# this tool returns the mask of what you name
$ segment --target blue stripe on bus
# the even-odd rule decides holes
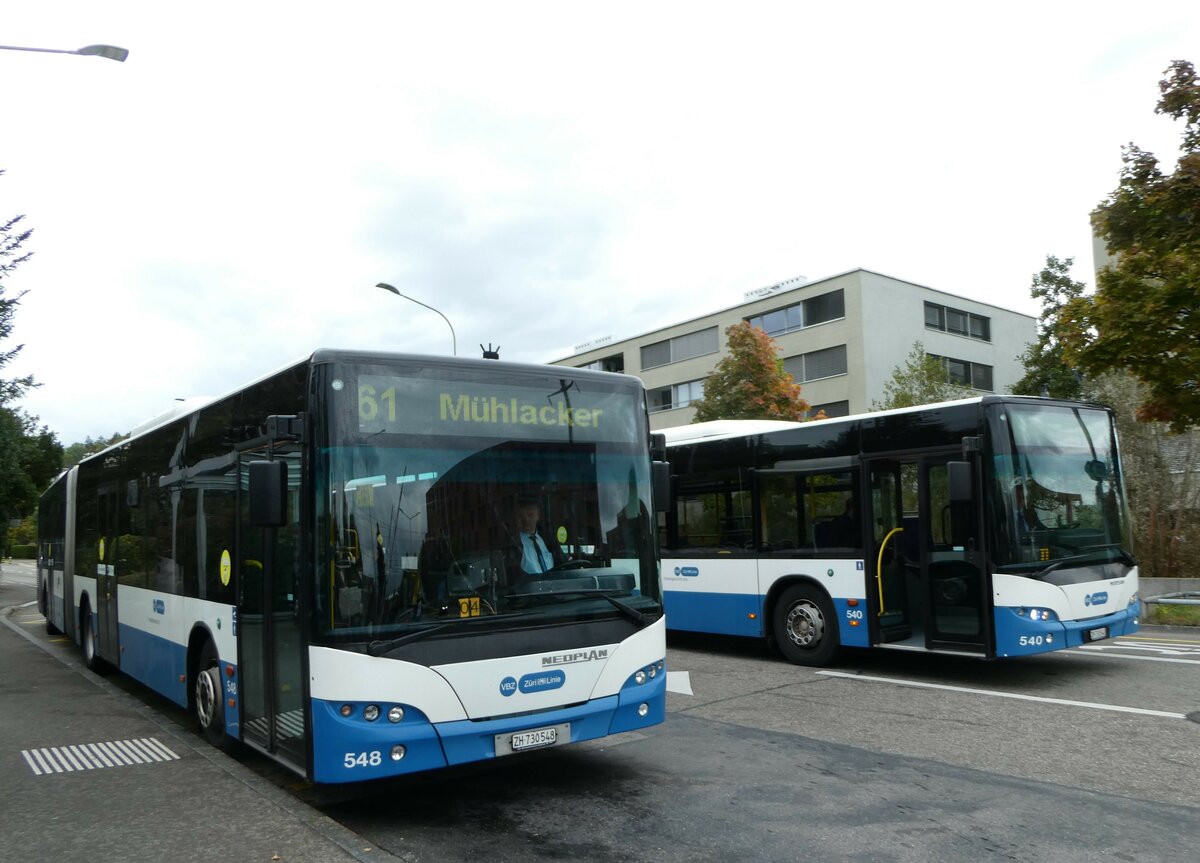
[[[1106,627],[1109,638],[1133,634],[1139,630],[1138,617],[1140,603],[1135,603],[1127,609],[1102,617],[1078,621],[1033,621],[1026,615],[1019,615],[1014,607],[998,607],[994,609],[994,618],[996,653],[998,657],[1021,656],[1047,652],[1069,647],[1075,647],[1085,643],[1085,633]]]
[[[182,707],[188,708],[187,664],[187,651],[185,647],[161,636],[138,629],[127,624],[119,624],[121,672],[130,676]],[[222,703],[225,716],[225,728],[228,736],[239,738],[240,726],[236,685],[236,663],[219,660],[221,679],[226,690]],[[232,697],[234,704],[231,708],[229,701]],[[235,674],[228,673],[231,666]]]
[[[351,717],[342,717],[339,711],[343,703],[314,699],[312,703],[314,752],[313,777],[318,783],[352,782],[411,773],[495,758],[495,735],[570,723],[572,744],[661,723],[665,719],[666,677],[665,671],[640,686],[630,680],[619,693],[571,707],[483,721],[463,720],[433,725],[422,712],[405,704],[405,718],[398,724],[385,720],[390,703],[376,701],[381,711],[380,718],[368,723],[362,716],[363,704],[354,703]],[[405,746],[404,758],[392,761],[391,750],[399,743]],[[638,710],[643,703],[649,707],[645,716],[640,716]]]
[[[137,629],[127,624],[119,624],[121,671],[149,687],[182,707],[187,707],[186,661],[186,648],[161,636]],[[180,675],[184,675],[185,681],[179,681]]]
[[[867,616],[869,612],[865,598],[853,600],[845,598],[833,598],[837,619],[837,629],[840,644],[852,647],[871,647]],[[855,601],[855,605],[851,606],[850,601]]]
[[[672,630],[755,637],[763,637],[764,633],[762,617],[763,598],[757,595],[664,590],[664,606],[668,629]]]
[[[668,590],[663,593],[668,629],[674,631],[686,631],[760,638],[765,636],[769,623],[764,618],[764,600],[762,596],[742,594],[707,593]],[[840,644],[853,647],[870,647],[870,636],[867,619],[867,601],[858,597],[856,606],[851,606],[849,598],[833,598],[837,636]]]

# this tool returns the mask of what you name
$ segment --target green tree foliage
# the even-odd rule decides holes
[[[40,492],[60,468],[62,449],[54,435],[45,427],[37,428],[37,417],[31,417],[11,404],[36,385],[32,376],[5,379],[0,378],[0,519],[22,518],[34,509]],[[21,265],[31,257],[31,253],[21,251],[21,247],[31,234],[31,230],[21,227],[24,216],[16,216],[0,224],[0,345],[12,336],[16,309],[25,292],[10,297],[6,296],[5,280]],[[0,349],[0,370],[8,365],[18,354],[23,345]]]
[[[883,401],[873,401],[873,409],[878,410],[901,408],[952,400],[973,395],[971,390],[953,383],[942,360],[927,353],[922,342],[916,341],[904,362],[894,368],[891,377],[884,385]]]
[[[1026,373],[1012,388],[1013,393],[1021,395],[1048,396],[1067,399],[1078,399],[1082,391],[1082,376],[1065,362],[1063,345],[1057,334],[1063,308],[1070,302],[1083,296],[1084,284],[1072,279],[1069,274],[1074,262],[1073,258],[1061,259],[1047,255],[1045,267],[1032,278],[1031,295],[1043,303],[1038,325],[1038,338],[1019,358]]]
[[[1176,432],[1200,423],[1200,315],[1196,314],[1200,298],[1200,85],[1191,62],[1175,61],[1166,71],[1156,112],[1186,121],[1181,152],[1174,173],[1163,173],[1155,156],[1130,144],[1123,149],[1124,164],[1119,186],[1092,214],[1092,226],[1117,261],[1099,273],[1095,295],[1071,299],[1064,307],[1057,333],[1065,348],[1065,359],[1090,376],[1127,369],[1145,386],[1145,398],[1138,409],[1138,418],[1169,423]]]
[[[0,344],[8,339],[13,332],[13,318],[24,292],[7,298],[4,281],[13,271],[30,258],[32,253],[19,251],[33,231],[20,227],[25,216],[18,215],[0,224]],[[31,376],[12,379],[0,379],[0,407],[19,398],[35,384]],[[0,370],[8,365],[22,349],[23,344],[6,349],[0,349]]]
[[[774,340],[761,330],[744,321],[729,327],[726,331],[728,354],[720,360],[704,383],[704,397],[692,403],[696,410],[693,422],[721,419],[762,419],[802,421],[810,405],[800,397],[801,388],[783,368],[782,360],[778,356]]]
[[[63,449],[62,464],[64,468],[72,466],[87,456],[101,451],[123,440],[129,436],[119,433],[115,433],[107,439],[102,438],[94,439],[89,435],[83,442],[74,443]]]

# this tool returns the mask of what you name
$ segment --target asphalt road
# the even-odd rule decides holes
[[[502,759],[469,769],[356,788],[314,789],[246,752],[237,761],[346,827],[374,852],[409,861],[626,861],[835,860],[1176,861],[1194,858],[1200,838],[1200,666],[1200,637],[1191,631],[1152,630],[1130,638],[1036,658],[993,663],[912,653],[851,653],[829,670],[791,667],[759,645],[742,641],[671,637],[668,654],[670,688],[666,724],[606,741]],[[174,708],[130,685],[122,686],[171,719],[187,720]],[[0,596],[13,587],[8,568],[0,576]]]

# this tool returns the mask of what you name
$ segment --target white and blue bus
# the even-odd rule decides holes
[[[1129,525],[1113,418],[1105,407],[1037,398],[987,396],[959,401],[806,423],[718,421],[665,430],[671,477],[671,509],[660,517],[661,568],[669,629],[769,639],[797,665],[830,663],[841,647],[881,647],[997,658],[1041,653],[1135,632],[1139,624],[1138,572],[1129,550]]]
[[[66,471],[43,496],[39,516],[39,593],[48,628],[65,632],[80,645],[89,668],[118,669],[193,712],[203,734],[221,748],[240,740],[318,783],[355,781],[425,771],[659,724],[665,713],[665,628],[655,550],[649,429],[644,391],[636,377],[484,360],[322,350],[227,396],[180,408]],[[513,515],[520,503],[537,505],[547,569],[532,576],[522,566],[522,539]]]

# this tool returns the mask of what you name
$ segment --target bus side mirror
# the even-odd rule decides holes
[[[248,463],[249,485],[249,523],[256,527],[281,527],[286,524],[287,464],[283,461],[270,461],[256,460]]]
[[[663,461],[653,461],[651,465],[652,469],[652,492],[655,512],[667,512],[670,508],[670,463]]]
[[[973,487],[972,464],[966,461],[952,461],[947,463],[949,486],[949,498],[952,503],[970,503],[974,498]]]
[[[972,463],[965,461],[952,461],[947,463],[949,507],[950,515],[949,538],[953,547],[964,548],[970,543],[972,504],[975,498],[973,483]]]

